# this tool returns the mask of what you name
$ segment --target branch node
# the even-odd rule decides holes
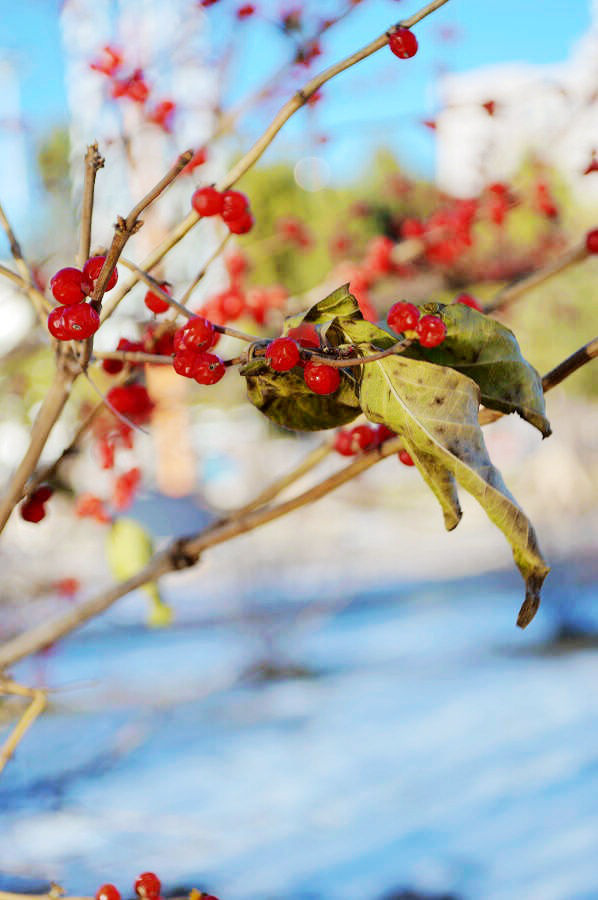
[[[173,570],[180,570],[194,566],[198,561],[200,557],[200,553],[190,553],[187,549],[187,538],[181,538],[175,542],[169,553],[169,557]]]

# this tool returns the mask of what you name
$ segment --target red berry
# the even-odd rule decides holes
[[[87,260],[83,268],[83,277],[94,286],[99,276],[104,264],[106,256],[96,256]],[[116,284],[118,280],[118,273],[115,267],[104,290],[110,291]]]
[[[350,430],[352,444],[356,452],[363,451],[371,449],[377,445],[377,433],[371,425],[364,424],[356,426]]]
[[[468,306],[469,307],[480,312],[483,312],[483,308],[481,304],[471,295],[467,293],[462,293],[452,302]]]
[[[173,367],[176,373],[184,377],[190,378],[194,378],[194,369],[197,359],[197,352],[193,350],[181,350],[180,352],[176,353],[173,358]]]
[[[194,154],[189,162],[182,171],[182,174],[189,174],[195,170],[198,167],[202,165],[206,162],[208,157],[206,148],[201,146]]]
[[[83,302],[87,293],[89,293],[91,286],[81,270],[73,267],[67,267],[58,271],[52,278],[50,282],[51,290],[53,295],[58,302],[66,306],[76,304]]]
[[[417,53],[418,47],[418,42],[416,36],[409,28],[399,27],[389,36],[389,46],[392,52],[398,57],[402,59],[412,58]]]
[[[134,889],[139,896],[148,900],[152,900],[159,897],[161,889],[161,883],[159,878],[152,872],[147,872],[138,876],[135,882]]]
[[[338,368],[333,367],[311,360],[305,365],[304,372],[304,379],[307,386],[315,393],[322,395],[326,395],[334,393],[338,388],[340,384],[340,373]]]
[[[154,405],[145,387],[140,384],[130,384],[128,385],[118,385],[110,389],[106,396],[106,400],[115,410],[123,415],[138,421],[147,420],[152,410]]]
[[[245,194],[234,190],[227,190],[222,195],[222,207],[221,214],[224,221],[228,223],[240,218],[248,211],[249,205],[249,201]]]
[[[58,340],[69,340],[69,333],[64,320],[64,314],[68,308],[64,306],[57,306],[48,314],[47,326],[51,335]]]
[[[150,290],[148,290],[144,298],[144,302],[147,308],[155,314],[159,314],[168,311],[170,305],[167,301],[157,294]],[[162,282],[160,285],[163,291],[170,295],[171,291],[167,282]]]
[[[82,303],[67,308],[64,314],[63,319],[69,338],[75,340],[83,340],[92,336],[98,329],[100,325],[100,319],[99,315],[92,306],[86,303]]]
[[[586,248],[589,254],[598,254],[598,227],[589,231],[586,236]]]
[[[207,217],[219,214],[222,212],[223,195],[213,187],[209,186],[197,189],[192,196],[191,201],[192,206],[198,215]]]
[[[443,321],[436,316],[430,315],[424,315],[417,324],[416,329],[420,344],[425,347],[431,348],[437,346],[443,342],[446,336],[446,327]]]
[[[42,484],[33,493],[30,498],[43,503],[45,502],[53,495],[54,491],[51,486],[46,484]]]
[[[385,441],[391,438],[396,437],[396,433],[383,424],[379,424],[377,427],[376,432],[377,445],[379,445]]]
[[[79,495],[75,503],[75,515],[80,518],[87,517],[94,518],[98,523],[106,524],[111,521],[110,517],[106,511],[102,500],[89,492]],[[107,887],[112,888],[112,885],[104,885],[96,895],[99,898],[100,891]]]
[[[275,371],[282,372],[288,371],[299,363],[300,353],[298,345],[292,338],[286,337],[279,337],[271,342],[266,349],[266,356],[270,361],[271,366]]]
[[[214,346],[218,339],[218,335],[211,321],[201,316],[196,316],[191,319],[174,333],[173,346],[176,354],[183,350],[206,350]]]
[[[240,289],[234,287],[220,294],[215,298],[220,315],[225,322],[235,320],[241,315],[245,307],[245,297]]]
[[[347,456],[353,456],[356,452],[353,445],[353,441],[351,431],[340,429],[335,436],[333,447],[340,455]]]
[[[406,466],[414,466],[414,462],[412,458],[406,450],[402,449],[398,452],[398,457],[401,463]]]
[[[248,233],[253,227],[255,221],[253,215],[248,211],[240,217],[236,219],[230,220],[227,223],[230,232],[234,234],[239,234],[239,235]]]
[[[234,252],[226,257],[224,261],[227,270],[231,280],[241,279],[247,272],[249,268],[249,262],[246,256],[240,252]]]
[[[214,354],[201,352],[196,355],[196,360],[193,372],[193,377],[199,384],[206,385],[211,385],[216,383],[221,380],[225,373],[226,369],[220,357]]]
[[[420,317],[420,313],[418,307],[406,301],[399,301],[392,306],[387,315],[387,321],[389,326],[398,333],[407,330],[413,330],[416,326]]]
[[[20,505],[20,516],[26,521],[33,523],[37,523],[45,517],[46,511],[43,502],[32,497]]]
[[[238,8],[236,14],[238,19],[241,20],[247,18],[251,16],[255,13],[255,7],[253,4],[247,3]]]
[[[120,900],[121,896],[119,890],[112,884],[107,883],[101,886],[98,890],[95,896],[96,900]]]
[[[302,347],[309,348],[320,348],[320,339],[317,331],[315,325],[303,322],[302,324],[290,329],[287,336],[291,337],[299,343]]]
[[[140,104],[144,104],[149,96],[150,90],[143,76],[143,71],[140,69],[136,69],[126,83],[125,93],[133,101]]]

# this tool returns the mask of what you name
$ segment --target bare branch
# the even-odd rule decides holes
[[[85,168],[82,206],[80,244],[77,261],[81,269],[89,257],[90,252],[93,206],[96,175],[99,169],[104,166],[105,161],[99,152],[97,141],[88,146],[84,161]]]
[[[30,698],[31,702],[22,715],[13,730],[0,749],[0,773],[1,773],[27,731],[46,706],[47,699],[44,691],[26,687],[10,680],[0,678],[0,693],[9,694]]]
[[[46,317],[52,306],[42,292],[37,289],[32,273],[24,258],[21,247],[3,208],[0,203],[0,225],[5,232],[9,242],[11,253],[22,279],[21,284],[31,301],[41,322],[45,323]],[[3,268],[3,274],[10,278],[9,270]]]

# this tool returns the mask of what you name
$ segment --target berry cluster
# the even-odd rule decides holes
[[[20,507],[20,515],[26,521],[32,523],[39,523],[46,515],[45,503],[53,495],[53,489],[48,485],[44,485],[39,486],[34,492],[30,494]]]
[[[211,321],[201,316],[195,316],[174,333],[174,348],[173,369],[181,376],[193,379],[203,385],[211,385],[220,381],[226,372],[226,368],[220,357],[208,351],[218,342],[219,335]]]
[[[442,343],[446,336],[446,327],[444,323],[438,316],[430,315],[421,316],[418,307],[413,304],[403,301],[399,301],[390,308],[387,317],[388,325],[395,331],[399,333],[408,332],[414,332],[421,346],[429,348],[435,347]]]
[[[249,232],[253,226],[254,220],[249,207],[249,201],[245,194],[235,190],[219,191],[214,186],[206,186],[195,191],[191,199],[192,206],[199,216],[208,217],[219,215],[227,225],[231,233],[239,235]]]
[[[140,900],[161,900],[161,882],[157,875],[151,872],[145,872],[138,876],[134,884],[135,893]],[[121,895],[117,888],[112,883],[106,883],[99,888],[95,895],[95,900],[121,900]],[[198,900],[219,900],[213,895],[196,891],[194,893]]]
[[[301,357],[300,347],[297,342],[306,349],[320,348],[319,337],[314,327],[308,325],[291,330],[295,334],[277,338],[268,344],[266,351],[266,357],[274,371],[286,372],[298,365],[302,367],[305,384],[313,392],[320,395],[328,395],[334,393],[339,387],[341,378],[339,369],[316,360],[304,361]],[[302,327],[305,332],[300,336]]]
[[[74,267],[66,267],[55,273],[50,282],[51,290],[54,297],[60,304],[50,312],[47,323],[50,334],[58,340],[85,340],[95,333],[99,327],[100,321],[98,312],[85,300],[92,293],[105,261],[105,256],[97,256],[88,259],[82,270]],[[106,290],[112,289],[118,281],[118,270],[114,269],[106,286]]]
[[[340,429],[336,432],[333,449],[342,456],[354,456],[361,452],[369,451],[378,447],[388,439],[396,437],[396,433],[383,424],[375,426],[367,424],[362,424],[349,429]],[[397,455],[400,462],[407,466],[413,466],[414,463],[409,453],[402,448]]]

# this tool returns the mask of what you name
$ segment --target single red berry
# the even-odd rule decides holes
[[[350,430],[341,429],[336,433],[333,447],[335,451],[344,456],[351,456],[355,455],[356,451],[354,448],[352,434]]]
[[[279,337],[271,342],[266,349],[266,356],[270,361],[271,366],[275,371],[282,372],[288,371],[299,363],[300,353],[298,345],[292,338],[286,337]]]
[[[398,454],[398,457],[401,463],[406,466],[414,466],[414,461],[410,455],[405,449],[401,449]]]
[[[21,504],[19,509],[21,518],[30,523],[38,523],[45,517],[46,511],[43,502],[32,497]]]
[[[223,195],[213,187],[209,186],[197,189],[192,196],[191,203],[194,210],[201,216],[211,216],[219,214],[222,212]]]
[[[70,339],[68,330],[64,320],[64,315],[68,307],[64,306],[57,306],[48,314],[47,326],[51,335],[58,340],[68,340]]]
[[[106,524],[111,521],[110,517],[106,511],[102,500],[98,497],[90,493],[85,493],[78,496],[75,503],[75,515],[80,518],[89,517],[95,519],[98,523]],[[100,895],[100,891],[107,887],[116,890],[112,885],[104,885],[96,894],[97,899]],[[116,892],[119,898],[121,896]]]
[[[232,288],[219,294],[215,299],[221,318],[225,321],[232,321],[240,317],[245,308],[245,296],[241,289],[237,287]]]
[[[290,329],[287,336],[291,337],[299,343],[302,347],[315,349],[320,347],[320,337],[314,324],[303,322],[302,324]]]
[[[159,878],[152,872],[147,872],[138,876],[134,885],[135,892],[141,897],[150,900],[159,897],[161,889],[161,883]]]
[[[377,445],[377,433],[371,425],[364,424],[353,427],[350,431],[352,444],[356,452],[363,451],[371,449]]]
[[[132,101],[140,104],[144,104],[149,96],[150,90],[145,80],[141,69],[136,69],[130,78],[127,83],[125,92]]]
[[[245,194],[234,190],[227,190],[222,195],[222,208],[221,213],[223,220],[227,223],[240,218],[246,213],[249,207],[249,201]]]
[[[248,272],[249,266],[249,262],[246,256],[241,252],[236,251],[230,254],[226,257],[224,261],[226,268],[231,280],[235,281],[242,278]]]
[[[311,360],[305,365],[304,372],[304,379],[306,384],[315,394],[326,395],[334,393],[338,388],[340,384],[340,373],[338,368],[333,367]]]
[[[236,219],[229,220],[227,223],[229,230],[232,234],[237,234],[239,235],[248,233],[252,229],[255,222],[253,215],[247,210],[242,216]]]
[[[83,268],[83,277],[94,286],[99,276],[107,257],[103,256],[96,256],[87,260]],[[105,287],[105,291],[111,290],[116,284],[118,280],[118,273],[115,267]]]
[[[92,306],[86,303],[82,303],[67,308],[64,314],[63,320],[70,339],[77,340],[83,340],[88,338],[97,331],[100,325],[100,319],[99,315]]]
[[[221,380],[225,373],[226,369],[220,357],[214,354],[203,352],[199,352],[196,356],[196,360],[193,372],[193,377],[198,384],[207,385],[211,385],[216,383]]]
[[[586,236],[586,248],[589,254],[598,254],[598,227],[589,231]]]
[[[483,308],[481,304],[471,295],[467,293],[461,293],[454,301],[454,303],[458,303],[469,307],[480,312],[483,312]]]
[[[168,311],[170,305],[167,301],[157,294],[150,290],[145,293],[144,302],[147,308],[155,314],[159,314]],[[167,294],[171,294],[170,285],[166,282],[162,282],[160,286]]]
[[[173,344],[175,354],[183,350],[192,350],[196,351],[209,349],[215,345],[218,339],[218,335],[211,321],[201,316],[196,316],[191,319],[174,333]]]
[[[236,14],[238,19],[241,20],[247,18],[251,16],[255,13],[255,7],[253,4],[247,3],[238,8]]]
[[[420,312],[417,306],[411,303],[404,301],[400,301],[392,305],[387,315],[387,322],[390,327],[398,333],[415,329],[420,317]]]
[[[183,377],[192,378],[194,377],[194,369],[197,359],[197,351],[191,350],[181,350],[180,352],[176,353],[173,358],[173,367],[175,372]]]
[[[108,404],[121,414],[130,418],[137,422],[141,422],[148,419],[150,415],[154,405],[144,385],[138,384],[116,385],[107,392],[106,399]]]
[[[121,896],[119,890],[112,884],[107,883],[101,886],[98,890],[95,896],[96,900],[120,900]]]
[[[83,302],[87,293],[89,293],[91,286],[81,270],[73,267],[66,267],[55,273],[50,282],[51,291],[56,300],[63,305],[67,306]]]
[[[416,329],[420,344],[425,347],[432,348],[437,346],[443,342],[446,336],[446,327],[443,321],[439,317],[431,315],[424,315],[417,324]]]
[[[394,55],[402,59],[412,58],[417,53],[418,47],[418,42],[416,36],[409,28],[399,27],[389,36],[389,46]]]

